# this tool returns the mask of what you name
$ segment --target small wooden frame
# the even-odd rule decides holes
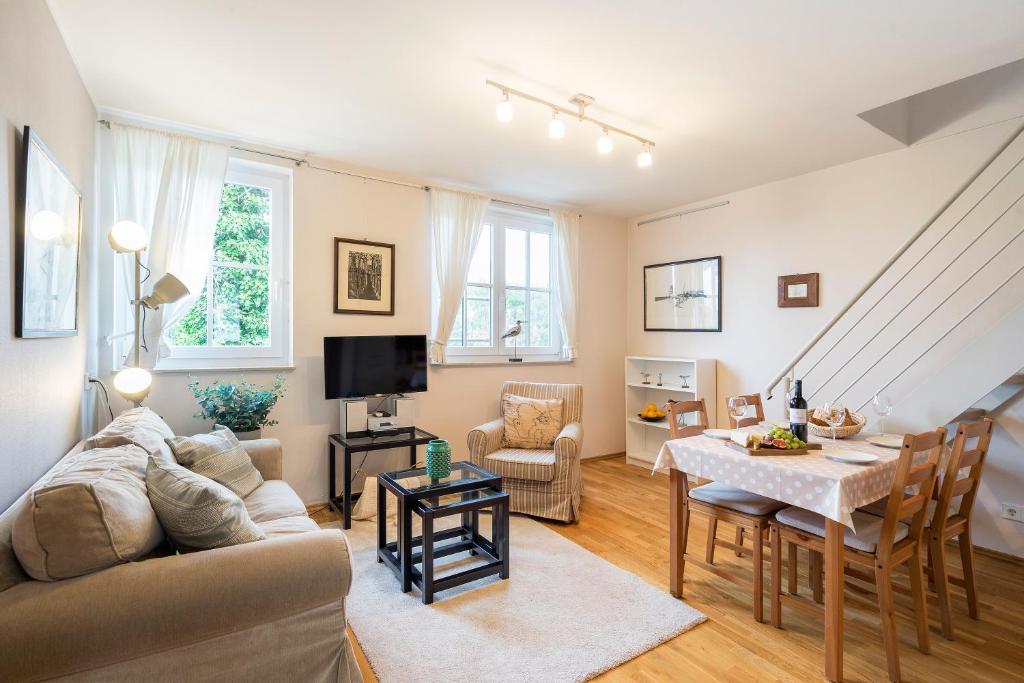
[[[819,273],[813,273],[778,276],[778,307],[784,308],[793,307],[817,307],[819,303]]]

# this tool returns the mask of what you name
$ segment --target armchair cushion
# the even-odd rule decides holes
[[[505,478],[549,482],[554,479],[556,458],[553,450],[501,448],[483,458],[483,467]]]
[[[508,448],[550,449],[563,425],[563,407],[564,401],[560,399],[544,399],[523,397],[507,394],[502,398],[502,410],[504,418],[504,446]]]

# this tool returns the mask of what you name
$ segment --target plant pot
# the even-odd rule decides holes
[[[451,451],[449,443],[443,439],[436,439],[428,442],[426,449],[426,471],[431,480],[438,480],[447,477],[451,474]]]
[[[234,435],[239,441],[254,440],[262,438],[262,428],[254,430],[243,432],[233,431]]]

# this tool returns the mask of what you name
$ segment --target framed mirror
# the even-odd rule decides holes
[[[35,132],[26,126],[24,130],[18,180],[15,233],[15,315],[16,335],[24,338],[77,336],[79,265],[82,214],[82,196],[69,175]]]

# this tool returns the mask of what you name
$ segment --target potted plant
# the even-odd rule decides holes
[[[218,380],[207,386],[200,386],[199,380],[194,378],[188,384],[201,410],[193,417],[209,420],[229,428],[240,440],[260,438],[263,426],[274,426],[278,421],[268,419],[269,413],[280,397],[284,395],[284,375],[277,375],[273,386],[268,388],[259,387],[242,379],[235,383],[222,382]]]

